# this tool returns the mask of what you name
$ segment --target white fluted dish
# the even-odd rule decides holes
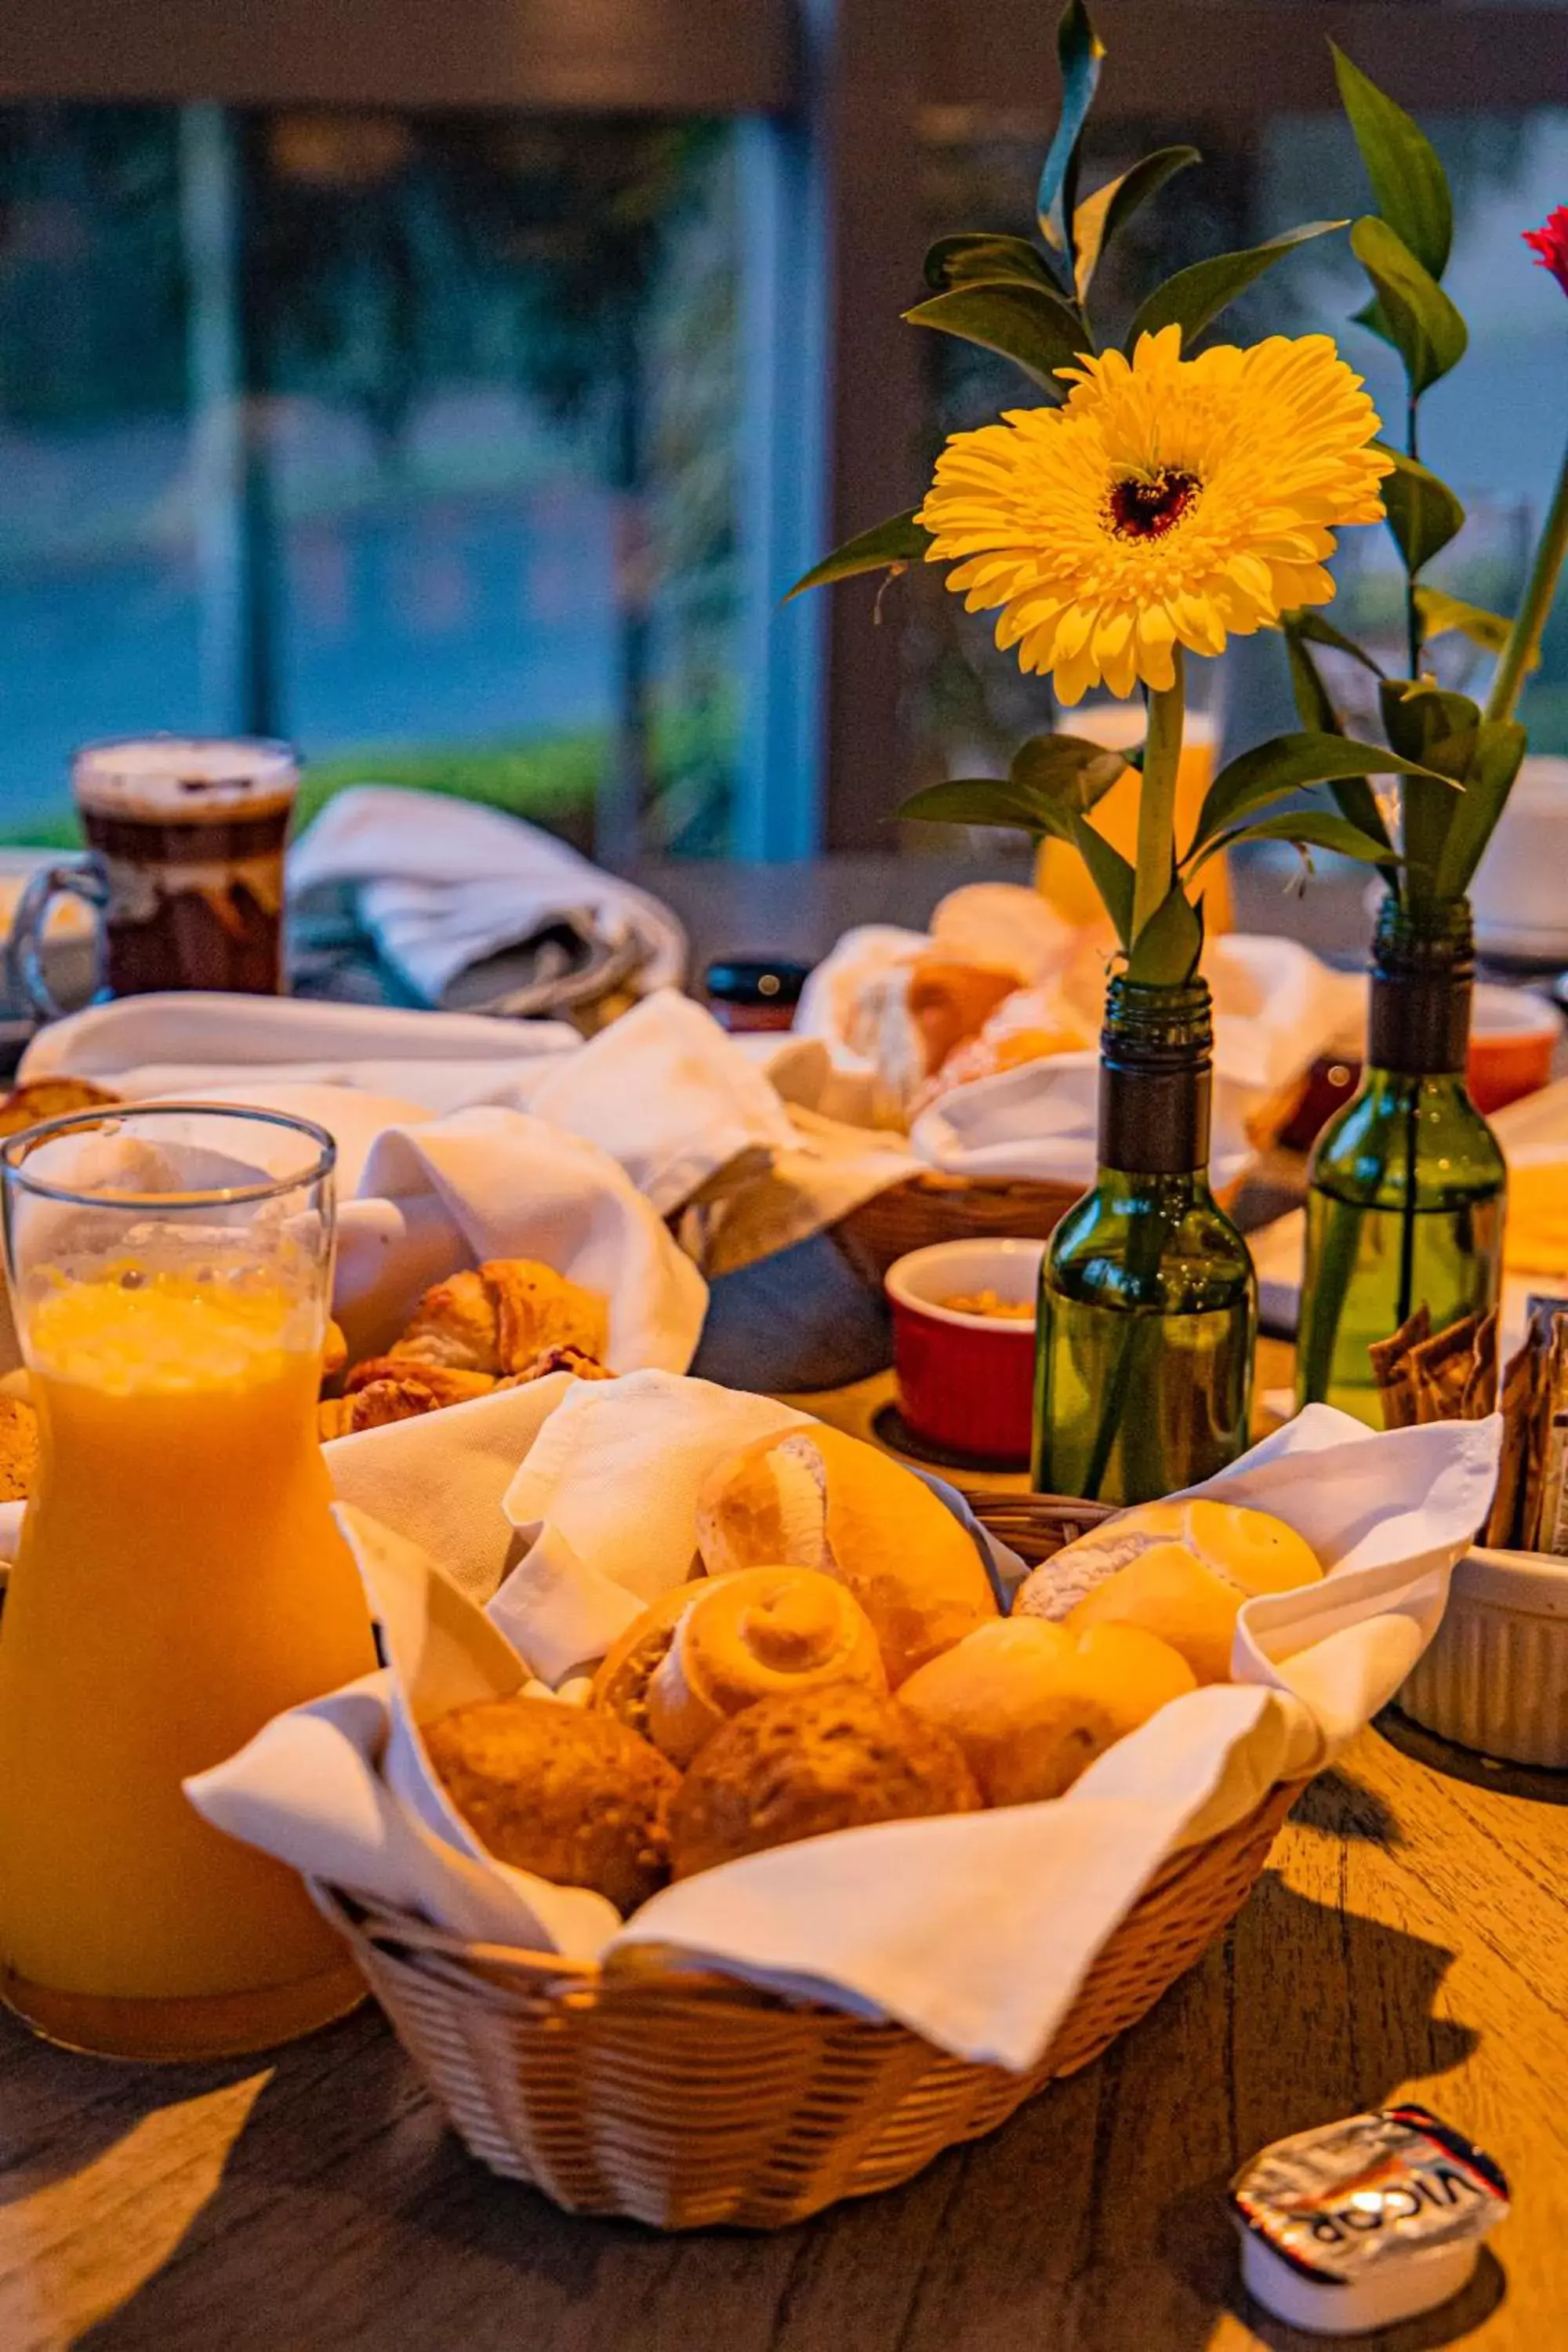
[[[1427,1730],[1492,1758],[1568,1771],[1568,1561],[1542,1554],[1479,1549],[1467,1555],[1454,1571],[1449,1601],[1436,1636],[1397,1696],[1400,1707]]]

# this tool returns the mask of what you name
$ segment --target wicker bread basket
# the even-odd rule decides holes
[[[839,1249],[870,1287],[879,1294],[883,1275],[899,1257],[928,1244],[953,1239],[989,1238],[1048,1239],[1065,1211],[1082,1196],[1084,1185],[1037,1180],[960,1177],[929,1171],[884,1190],[854,1209],[830,1229]]]
[[[908,2030],[759,1991],[647,1947],[609,1966],[459,1940],[405,1915],[364,1910],[331,1887],[312,1888],[320,1906],[345,1937],[405,2046],[469,2150],[496,2173],[534,2184],[567,2210],[625,2216],[672,2231],[721,2223],[771,2229],[799,2221],[840,2199],[877,2192],[907,2180],[947,2147],[993,2130],[1043,2085],[1088,2064],[1194,1964],[1247,1900],[1297,1790],[1281,1785],[1242,1823],[1167,1861],[1101,1950],[1048,2050],[1026,2074],[955,2059]],[[1026,1558],[1037,1560],[1106,1515],[1103,1507],[1013,1496],[975,1498],[984,1521]]]

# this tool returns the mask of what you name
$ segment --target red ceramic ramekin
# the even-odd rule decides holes
[[[1468,1076],[1468,1090],[1483,1115],[1544,1087],[1550,1081],[1552,1062],[1562,1031],[1562,1020],[1554,1006],[1544,998],[1521,989],[1483,983],[1475,987]]]
[[[900,1410],[911,1432],[942,1448],[1001,1464],[1027,1462],[1031,1449],[1036,1328],[1035,1305],[1044,1244],[1038,1240],[974,1239],[938,1243],[900,1257],[887,1272],[885,1285],[891,1307]],[[957,1310],[945,1304],[952,1297],[973,1297],[990,1290],[1004,1301],[1029,1304],[1028,1318],[1013,1319]]]

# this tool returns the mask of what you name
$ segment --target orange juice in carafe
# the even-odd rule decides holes
[[[34,1277],[23,1321],[42,1445],[37,1496],[27,1510],[0,1632],[0,1991],[40,2032],[83,2048],[134,2056],[211,2055],[279,2041],[351,2008],[362,1989],[342,1943],[319,1916],[296,1874],[205,1824],[182,1793],[182,1780],[234,1754],[277,1712],[354,1678],[375,1664],[368,1612],[355,1568],[330,1517],[330,1483],[315,1432],[320,1320],[271,1267],[218,1249],[205,1265],[140,1265],[129,1257]]]

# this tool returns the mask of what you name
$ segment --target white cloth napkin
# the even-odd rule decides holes
[[[181,1083],[263,1067],[337,1083],[358,1083],[360,1072],[409,1066],[511,1069],[543,1055],[574,1052],[581,1044],[577,1032],[563,1023],[500,1020],[475,1014],[426,1013],[217,992],[156,992],[95,1004],[38,1030],[26,1049],[17,1074],[23,1082],[65,1074],[101,1082],[118,1091],[141,1094],[174,1092]]]
[[[634,940],[645,959],[629,983],[637,992],[680,983],[687,952],[684,933],[672,913],[648,894],[598,869],[569,846],[519,818],[443,795],[365,784],[337,794],[289,853],[288,883],[293,896],[327,882],[358,887],[360,918],[386,957],[432,1006],[466,968],[529,940],[563,917],[587,922],[610,947]]]
[[[199,993],[129,999],[80,1013],[40,1033],[23,1061],[25,1079],[67,1071],[100,1081],[126,1098],[221,1100],[275,1109],[294,1107],[280,1089],[316,1088],[309,1114],[329,1127],[357,1170],[348,1141],[374,1127],[373,1101],[406,1118],[489,1106],[528,1112],[604,1149],[664,1216],[728,1170],[736,1183],[796,1146],[795,1127],[767,1070],[693,1001],[663,988],[585,1043],[563,1025]],[[800,1091],[827,1079],[826,1057],[784,1041],[774,1041]]]
[[[490,1865],[489,1899],[513,1908],[489,1931],[529,1947],[570,1932],[561,1949],[610,1953],[644,1940],[685,1948],[706,1966],[905,2023],[955,2054],[1024,2069],[1044,2050],[1102,1945],[1166,1854],[1246,1815],[1276,1780],[1316,1769],[1390,1696],[1441,1615],[1448,1574],[1484,1514],[1495,1474],[1500,1423],[1446,1423],[1376,1436],[1345,1416],[1317,1406],[1203,1490],[1267,1504],[1314,1542],[1331,1572],[1321,1586],[1244,1605],[1233,1664],[1241,1680],[1182,1698],[1100,1759],[1063,1800],[991,1813],[877,1825],[746,1858],[665,1890],[597,1945],[583,1911],[555,1926],[560,1892]],[[411,1727],[435,1708],[411,1659],[437,1645],[419,1630],[436,1624],[469,1675],[497,1682],[563,1663],[598,1612],[620,1622],[690,1558],[695,1481],[742,1434],[790,1418],[783,1408],[647,1373],[595,1394],[570,1390],[534,1438],[505,1497],[531,1548],[490,1603],[489,1622],[437,1586],[439,1570],[407,1538],[357,1517],[350,1529],[380,1608],[404,1626],[379,1713],[335,1700],[279,1718],[242,1754],[188,1785],[194,1802],[218,1825],[375,1902],[407,1904],[463,1934],[474,1898],[472,1843],[453,1831]],[[448,1901],[436,1845],[386,1838],[388,1797],[461,1859]],[[355,1498],[374,1513],[374,1475]],[[384,1460],[402,1433],[382,1432]]]

